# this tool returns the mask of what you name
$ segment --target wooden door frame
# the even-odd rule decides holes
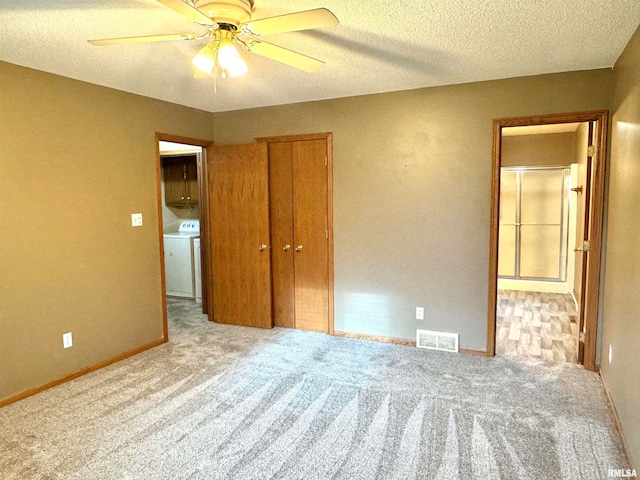
[[[320,133],[267,137],[255,138],[255,142],[264,142],[268,143],[283,142],[291,142],[315,140],[326,140],[327,144],[327,217],[328,239],[327,265],[328,285],[328,331],[329,335],[335,335],[334,324],[334,242],[333,219],[333,133],[331,132]]]
[[[591,244],[589,261],[583,264],[583,268],[587,268],[587,285],[583,285],[583,289],[589,286],[585,293],[586,316],[585,321],[586,331],[584,345],[584,367],[592,371],[596,371],[596,346],[598,319],[598,308],[600,285],[605,179],[609,112],[605,110],[597,111],[540,115],[495,119],[493,123],[493,146],[492,159],[489,276],[487,342],[487,356],[495,356],[497,300],[498,259],[499,208],[501,155],[502,151],[502,131],[503,127],[526,126],[581,122],[595,122],[596,149],[594,156],[597,167],[592,189],[593,202],[592,223],[589,227]]]
[[[163,316],[163,333],[165,342],[169,340],[168,331],[168,317],[166,297],[166,286],[164,253],[163,209],[162,186],[162,168],[160,155],[159,142],[163,141],[203,147],[203,152],[198,170],[200,226],[201,250],[201,272],[203,292],[202,303],[203,312],[208,313],[208,299],[205,293],[208,271],[206,261],[209,255],[206,241],[207,239],[208,226],[206,213],[208,212],[208,200],[204,183],[206,172],[206,147],[214,143],[211,141],[155,132],[156,174],[157,206],[161,272],[161,300]]]

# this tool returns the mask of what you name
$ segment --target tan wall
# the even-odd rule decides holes
[[[632,38],[614,68],[614,96],[613,107],[607,233],[605,281],[604,286],[602,368],[623,426],[635,466],[640,468],[640,357],[639,352],[640,336],[640,249],[637,244],[640,235],[640,28]],[[612,363],[608,362],[608,350],[610,344],[613,350]]]
[[[502,140],[501,165],[505,167],[512,166],[567,166],[573,163],[575,155],[575,133],[555,133],[551,134],[526,135],[512,136],[503,136]]]
[[[587,160],[589,140],[589,122],[583,122],[579,127],[575,135],[575,157],[574,161],[578,166],[578,174],[577,185],[583,186],[583,193],[572,193],[570,198],[577,209],[576,214],[576,238],[575,245],[570,245],[569,254],[575,255],[575,263],[574,284],[573,293],[579,305],[581,301],[583,257],[582,253],[575,254],[571,251],[583,243],[585,222],[584,222],[586,194],[585,193],[588,187],[586,183],[587,169]]]
[[[0,64],[0,252],[0,400],[65,376],[81,369],[150,343],[162,337],[161,289],[154,136],[155,131],[206,139],[213,138],[213,117],[208,113],[80,82],[5,63]],[[144,227],[132,228],[130,214],[140,212],[144,214]],[[73,332],[74,347],[62,350],[62,333]]]
[[[250,142],[255,137],[334,131],[335,281],[335,328],[341,330],[414,339],[416,327],[461,333],[461,346],[485,350],[486,344],[492,122],[494,118],[560,112],[609,109],[611,70],[597,70],[494,81],[323,101],[215,114],[215,141],[221,144]],[[415,321],[415,306],[425,306],[425,321]]]

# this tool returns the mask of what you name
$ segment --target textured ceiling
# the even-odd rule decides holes
[[[306,73],[252,54],[244,55],[251,71],[241,78],[218,80],[215,94],[213,78],[194,79],[191,59],[205,43],[189,41],[98,47],[87,45],[87,39],[203,31],[172,10],[153,0],[0,0],[0,60],[134,93],[215,112],[340,97],[555,72],[612,67],[640,22],[640,0],[428,0],[347,2],[342,0],[255,0],[254,19],[324,6],[328,8],[341,20],[339,26],[318,30],[268,36],[268,41],[326,61],[325,67],[316,73]]]

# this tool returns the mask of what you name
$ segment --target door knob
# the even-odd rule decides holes
[[[578,247],[579,248],[574,248],[574,252],[582,252],[583,250],[582,248]]]
[[[289,251],[291,249],[291,245],[288,244],[282,247],[283,252],[284,251]]]
[[[261,244],[259,247],[259,251],[261,252],[265,251],[268,247],[266,244]]]
[[[296,252],[300,252],[303,248],[303,247],[304,246],[300,245],[295,248]]]

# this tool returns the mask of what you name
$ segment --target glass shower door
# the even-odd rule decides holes
[[[517,171],[503,169],[501,173],[500,182],[500,208],[498,262],[498,275],[501,277],[509,277],[516,278],[518,270],[518,249],[516,248],[519,243],[519,195],[520,189],[519,176]]]
[[[568,223],[570,172],[568,168],[521,168],[503,169],[501,173],[501,185],[499,247],[499,276],[507,278],[554,281],[566,281],[566,270],[568,239]]]

